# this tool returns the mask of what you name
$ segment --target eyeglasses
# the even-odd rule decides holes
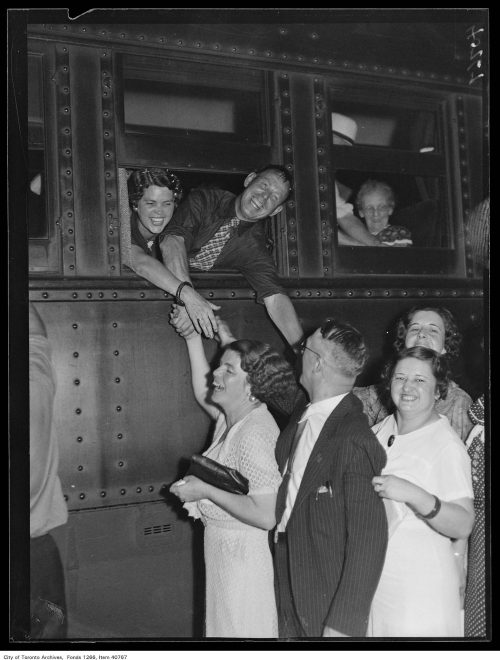
[[[388,211],[392,209],[392,206],[387,204],[383,204],[376,207],[370,206],[365,207],[361,207],[361,210],[367,215],[374,215],[375,213],[384,214],[388,212]]]
[[[298,354],[303,355],[306,350],[308,350],[314,354],[319,358],[321,359],[322,357],[321,355],[312,349],[309,348],[306,344],[307,339],[305,338],[297,345],[295,349],[294,349],[296,354]]]

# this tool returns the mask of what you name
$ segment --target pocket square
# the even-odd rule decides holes
[[[328,488],[324,485],[321,486],[316,490],[317,494],[327,493],[329,492]]]

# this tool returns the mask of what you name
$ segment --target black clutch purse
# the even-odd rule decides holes
[[[203,481],[223,490],[237,494],[248,495],[249,487],[249,481],[239,472],[235,469],[225,466],[211,459],[204,456],[195,454],[191,458],[191,464],[186,474],[191,474],[197,477]]]

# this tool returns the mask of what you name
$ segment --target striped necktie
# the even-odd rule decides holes
[[[210,270],[219,256],[230,237],[232,228],[238,226],[240,222],[239,218],[234,217],[223,223],[214,235],[206,244],[202,246],[198,253],[189,259],[189,266],[202,270]]]

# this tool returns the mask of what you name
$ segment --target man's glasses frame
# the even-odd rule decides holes
[[[297,346],[295,350],[296,354],[302,355],[303,357],[304,352],[307,350],[311,352],[316,355],[320,360],[322,357],[319,353],[309,348],[306,344],[307,338],[304,338]]]

